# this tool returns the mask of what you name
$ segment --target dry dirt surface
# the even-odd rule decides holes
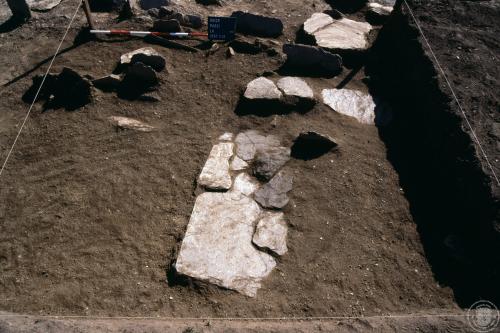
[[[0,310],[16,313],[43,315],[182,317],[277,317],[356,316],[410,313],[456,313],[460,309],[454,298],[454,290],[436,280],[425,253],[398,175],[386,155],[386,147],[375,126],[365,125],[333,111],[321,103],[307,114],[293,113],[268,117],[235,114],[235,110],[242,90],[246,83],[265,72],[276,72],[283,60],[278,56],[239,54],[227,59],[224,48],[209,56],[202,52],[195,53],[154,46],[167,60],[167,70],[160,73],[159,102],[130,101],[95,90],[93,102],[72,112],[61,109],[43,110],[41,102],[35,105],[0,181]],[[232,291],[202,284],[184,284],[169,277],[170,264],[174,261],[188,222],[195,199],[196,180],[212,146],[223,132],[237,132],[254,129],[281,137],[288,147],[301,131],[315,130],[335,138],[340,150],[309,161],[293,160],[288,164],[295,174],[294,185],[285,213],[288,221],[288,253],[280,259],[277,267],[265,281],[256,298],[248,298]],[[44,73],[78,1],[66,0],[50,12],[38,13],[27,23],[13,30],[0,33],[0,82],[7,85],[0,87],[0,157],[5,158],[29,106],[20,99],[31,85],[32,76]],[[51,71],[57,74],[64,66],[95,78],[112,73],[121,54],[149,45],[139,39],[102,40],[71,44],[85,23],[82,11],[70,30],[61,55],[57,57]],[[221,7],[199,5],[190,1],[182,4],[185,9],[205,15],[215,14],[227,15],[237,8],[282,18],[285,28],[284,35],[277,39],[281,43],[294,40],[301,25],[312,13],[332,8],[326,2],[317,0],[255,1],[239,0]],[[346,79],[350,72],[347,68],[334,78],[305,77],[319,99],[323,88],[334,88],[344,81],[345,87],[366,91],[363,70]],[[139,119],[157,128],[149,133],[116,130],[108,120],[109,116],[125,116]],[[141,22],[115,21],[116,14],[97,14],[97,24],[103,27],[141,27]],[[356,322],[352,331],[363,331],[365,323]],[[0,325],[0,331],[11,332],[4,320]],[[373,324],[373,328],[383,331],[392,327]],[[38,332],[31,322],[25,332]],[[348,17],[364,17],[359,12]],[[100,331],[94,327],[83,331]]]

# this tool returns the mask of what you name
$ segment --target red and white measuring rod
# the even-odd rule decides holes
[[[208,33],[196,32],[160,32],[140,31],[118,30],[90,30],[90,33],[97,34],[121,35],[125,35],[139,37],[145,37],[149,35],[157,36],[172,37],[208,37]]]

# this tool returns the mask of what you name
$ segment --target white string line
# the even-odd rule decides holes
[[[14,318],[21,317],[25,318],[28,317],[54,319],[73,319],[96,320],[159,320],[182,321],[248,321],[252,320],[265,321],[284,321],[288,320],[293,321],[333,320],[369,319],[384,319],[423,318],[447,318],[454,317],[459,318],[468,316],[466,312],[459,314],[413,314],[391,315],[357,316],[331,316],[309,317],[234,317],[142,317],[118,316],[114,317],[110,316],[92,316],[64,315],[60,316],[56,315],[40,315],[12,314],[0,314],[0,318],[5,317],[10,317]]]
[[[491,171],[498,185],[500,185],[500,182],[486,153],[481,144],[479,139],[476,134],[468,118],[461,105],[449,80],[435,54],[422,29],[411,8],[406,0],[403,0],[407,7],[415,23],[427,46],[429,50],[444,78],[460,110],[463,115],[466,122],[473,136]]]
[[[26,123],[28,119],[32,109],[36,101],[45,81],[54,62],[56,57],[57,56],[64,41],[75,18],[81,5],[83,0],[79,0],[79,3],[72,18],[71,19],[61,40],[53,57],[52,58],[50,63],[45,74],[32,102],[24,119],[19,130],[11,147],[6,157],[0,170],[0,178],[15,146]]]

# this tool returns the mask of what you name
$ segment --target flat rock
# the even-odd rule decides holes
[[[52,9],[58,5],[60,4],[61,0],[27,0],[27,2],[31,10],[36,11],[47,11]]]
[[[276,37],[280,36],[283,32],[283,24],[281,20],[277,18],[263,16],[246,12],[238,11],[237,12],[233,12],[231,16],[237,18],[237,25],[236,30],[241,33],[246,34],[263,37]]]
[[[155,129],[154,128],[154,127],[135,119],[119,116],[113,116],[109,117],[109,119],[115,126],[121,129],[126,129],[144,132],[150,132]]]
[[[265,208],[280,209],[287,205],[289,201],[287,194],[293,187],[293,179],[292,175],[288,172],[282,170],[277,174],[267,183],[255,192],[254,196],[255,200]]]
[[[164,57],[159,54],[154,48],[150,47],[145,47],[122,55],[120,58],[120,65],[124,66],[131,65],[137,62],[140,62],[151,67],[157,71],[160,71],[164,69],[166,64]]]
[[[276,137],[272,135],[265,136],[254,130],[250,130],[238,134],[235,139],[236,147],[236,153],[243,161],[249,162],[253,160],[257,151],[260,151],[270,149],[281,146],[280,140]]]
[[[323,13],[314,13],[304,24],[304,30],[307,35],[314,37],[317,45],[323,48],[335,50],[353,50],[362,51],[366,50],[370,47],[369,34],[373,28],[369,23],[356,21],[345,18],[335,19],[328,15]]]
[[[296,44],[285,44],[283,47],[283,51],[287,57],[286,65],[288,66],[309,69],[317,69],[328,72],[326,73],[336,75],[342,71],[342,58],[337,54],[333,54],[315,46]]]
[[[252,241],[255,225],[261,213],[261,209],[254,200],[241,193],[236,192],[218,193],[207,193],[202,194],[197,197],[182,245],[175,266],[178,273],[215,284],[222,287],[234,290],[251,297],[255,297],[258,290],[261,286],[262,279],[269,275],[276,265],[274,258],[268,254],[260,251],[253,246]]]
[[[233,171],[238,171],[246,169],[249,167],[248,163],[243,160],[236,155],[235,155],[232,160],[230,165],[230,169]]]
[[[321,134],[313,131],[309,131],[298,134],[299,135],[294,142],[291,151],[292,156],[299,159],[308,160],[316,158],[321,156],[327,153],[338,146],[334,139],[333,139],[327,135]]]
[[[260,77],[248,83],[248,84],[244,93],[244,97],[249,100],[279,100],[282,96],[281,92],[274,83],[274,82],[264,77]]]
[[[221,141],[232,141],[234,136],[234,134],[229,132],[227,132],[225,133],[220,136],[219,136],[218,140]]]
[[[201,185],[209,189],[216,190],[227,190],[231,188],[232,182],[231,176],[229,170],[229,159],[233,156],[234,144],[230,142],[225,142],[214,145],[212,149],[199,177],[198,182]]]
[[[232,191],[241,193],[247,196],[249,196],[253,194],[260,186],[260,184],[257,180],[245,173],[240,173],[235,179],[233,184]]]
[[[290,148],[284,147],[265,147],[265,149],[261,149],[257,150],[253,164],[253,174],[258,178],[264,180],[269,180],[287,163],[290,158]]]
[[[375,120],[375,108],[376,106],[371,95],[359,91],[347,89],[324,89],[322,92],[323,101],[334,110],[342,114],[356,118],[360,122],[366,124],[374,124]]]
[[[305,81],[299,78],[295,77],[285,77],[280,79],[277,83],[278,88],[287,96],[293,96],[306,99],[314,100],[314,95],[313,91]]]
[[[279,255],[283,255],[288,251],[286,242],[287,238],[287,226],[283,212],[264,212],[261,217],[257,225],[255,233],[253,237],[253,243],[260,248],[268,249]]]
[[[383,24],[391,14],[393,10],[393,6],[391,5],[384,5],[380,3],[376,2],[371,2],[369,3],[368,4],[368,10],[366,14],[367,19],[370,23],[377,24]]]
[[[117,90],[121,82],[122,78],[120,75],[111,74],[106,76],[96,79],[92,81],[93,86],[103,91],[109,92]]]

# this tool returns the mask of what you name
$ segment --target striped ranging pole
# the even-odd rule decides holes
[[[161,32],[140,31],[120,30],[90,30],[90,33],[95,34],[121,35],[124,35],[138,37],[145,37],[149,35],[155,36],[172,37],[208,37],[208,33],[196,32],[167,32],[169,33]]]

